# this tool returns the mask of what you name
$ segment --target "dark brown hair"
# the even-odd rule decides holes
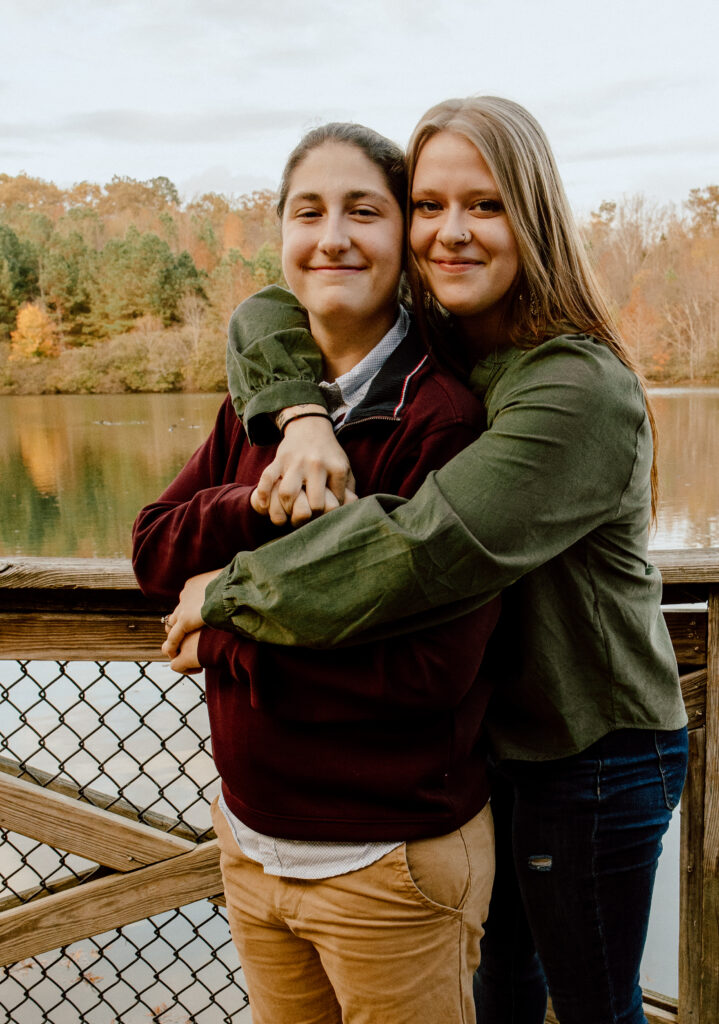
[[[293,172],[302,161],[311,151],[327,142],[333,142],[356,146],[380,170],[390,191],[403,212],[406,206],[407,190],[407,174],[404,154],[401,148],[390,140],[369,128],[355,123],[331,122],[308,131],[290,154],[284,168],[278,193],[277,212],[282,217]]]

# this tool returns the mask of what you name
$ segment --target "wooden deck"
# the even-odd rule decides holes
[[[0,825],[60,849],[77,852],[108,868],[104,877],[72,885],[27,903],[12,898],[0,904],[0,964],[10,964],[80,939],[206,897],[222,900],[216,842],[197,844],[178,830],[168,833],[166,823],[140,824],[129,808],[106,809],[102,793],[80,801],[70,784],[45,780],[40,772],[25,772],[10,759],[0,759]],[[682,674],[682,687],[690,723],[690,769],[681,814],[679,1001],[645,992],[647,1016],[652,1024],[716,1024],[719,1020],[719,549],[696,550],[653,552],[652,559],[663,571],[665,612]],[[163,610],[142,598],[126,561],[24,558],[0,560],[0,659],[155,661],[164,635],[158,619]]]

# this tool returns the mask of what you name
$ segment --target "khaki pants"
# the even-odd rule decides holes
[[[494,870],[493,825],[489,806],[459,830],[441,837],[407,842],[367,867],[337,877],[311,881],[265,875],[260,865],[243,855],[216,800],[211,811],[221,850],[221,866],[232,935],[248,985],[253,1024],[475,1024],[472,978],[480,959],[480,941],[488,909]]]

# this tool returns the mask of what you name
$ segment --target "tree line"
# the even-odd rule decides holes
[[[104,185],[83,182],[67,189],[31,176],[0,174],[0,390],[6,393],[212,390],[224,388],[225,330],[231,311],[240,301],[268,283],[281,281],[279,225],[271,191],[259,191],[237,198],[210,192],[183,203],[174,184],[164,176],[143,181],[117,176]],[[693,189],[681,207],[653,205],[640,195],[602,204],[582,225],[586,247],[608,292],[626,340],[641,370],[654,382],[719,380],[719,185]]]
[[[212,390],[224,388],[225,325],[237,303],[268,283],[280,280],[279,228],[272,192],[262,191],[232,199],[210,192],[183,204],[173,183],[163,176],[144,181],[117,176],[103,186],[85,182],[66,189],[24,174],[13,177],[0,173],[0,390],[7,392],[50,392]]]
[[[693,189],[681,207],[654,205],[638,194],[619,203],[604,201],[583,226],[586,242],[601,281],[605,283],[625,339],[641,370],[649,380],[659,382],[719,382],[719,185]]]

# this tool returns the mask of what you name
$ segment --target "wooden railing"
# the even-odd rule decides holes
[[[0,904],[0,964],[8,964],[205,897],[222,900],[216,840],[196,844],[178,829],[166,831],[167,823],[147,816],[141,824],[131,809],[115,804],[110,811],[101,792],[78,800],[69,784],[47,781],[39,771],[23,770],[9,759],[0,759],[0,826],[60,849],[77,853],[106,867],[107,874],[24,903],[14,898]],[[690,765],[681,816],[679,1000],[645,992],[645,1010],[652,1024],[716,1024],[719,1019],[719,549],[652,553],[663,574],[665,611],[682,677],[682,687],[690,724]],[[126,561],[21,559],[0,561],[0,659],[156,661],[164,634],[158,619],[162,611],[142,597]]]
[[[26,901],[11,896],[0,903],[0,965],[7,965],[207,897],[224,903],[216,839],[196,844],[191,832],[155,814],[143,814],[144,823],[138,822],[138,813],[122,800],[110,800],[102,793],[85,790],[81,801],[76,787],[65,781],[49,780],[44,772],[0,758],[0,826],[58,849],[79,855],[109,870],[87,882],[64,884],[50,894]],[[157,661],[164,634],[160,621],[161,611],[141,596],[127,561],[25,559],[0,562],[0,659]]]

